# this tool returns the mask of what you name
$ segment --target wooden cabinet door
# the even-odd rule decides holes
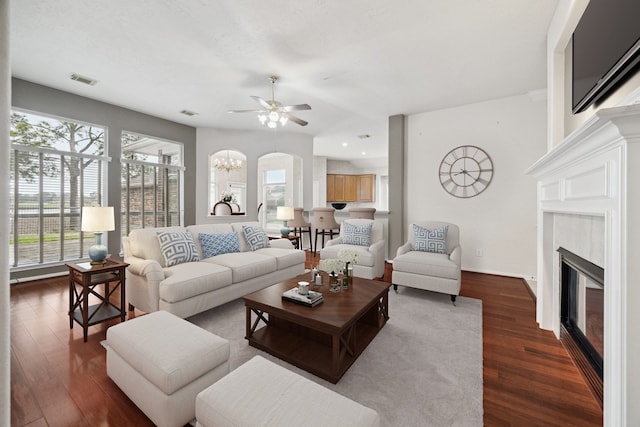
[[[344,201],[349,202],[353,202],[358,201],[358,192],[359,180],[357,175],[344,175]]]
[[[335,175],[331,174],[327,174],[326,189],[326,198],[328,202],[336,201],[335,196]]]
[[[344,188],[345,175],[334,175],[334,201],[339,201],[337,202],[345,201]]]
[[[371,174],[365,175],[358,175],[358,201],[363,202],[375,202],[375,175]]]

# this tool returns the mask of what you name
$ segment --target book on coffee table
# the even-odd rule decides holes
[[[309,291],[308,295],[303,295],[299,293],[297,288],[293,288],[283,293],[282,298],[284,300],[289,301],[307,306],[314,307],[319,304],[323,302],[323,297],[322,293],[314,291]]]

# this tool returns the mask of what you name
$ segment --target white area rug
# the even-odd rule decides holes
[[[450,303],[450,296],[400,287],[397,295],[391,287],[389,298],[389,321],[345,374],[335,385],[250,346],[245,339],[245,310],[242,300],[237,300],[187,319],[195,324],[229,340],[231,344],[231,370],[258,354],[314,381],[377,411],[381,418],[381,426],[483,426],[482,336],[482,304],[480,300],[458,297],[456,308]]]

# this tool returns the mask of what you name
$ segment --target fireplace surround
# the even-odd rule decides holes
[[[604,356],[602,369],[604,378],[603,409],[605,426],[640,426],[640,357],[640,104],[619,107],[601,109],[533,165],[527,172],[538,181],[537,225],[537,296],[536,319],[542,329],[552,330],[559,339],[561,332],[561,302],[560,261],[557,251],[559,239],[567,249],[588,259],[594,255],[602,259],[595,263],[604,267]],[[573,223],[595,224],[598,231],[592,239],[583,231],[567,234],[566,229],[572,230]],[[568,223],[569,227],[558,227],[559,223]]]

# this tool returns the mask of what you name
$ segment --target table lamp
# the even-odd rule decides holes
[[[284,224],[280,231],[282,236],[288,236],[291,230],[287,225],[287,221],[294,219],[294,211],[293,207],[281,206],[277,206],[277,213],[276,217],[280,220],[283,220]]]
[[[82,207],[81,231],[86,232],[93,232],[95,237],[95,244],[90,247],[88,252],[92,265],[101,265],[106,263],[107,253],[108,249],[102,242],[102,232],[115,230],[114,217],[114,212],[113,207]]]

